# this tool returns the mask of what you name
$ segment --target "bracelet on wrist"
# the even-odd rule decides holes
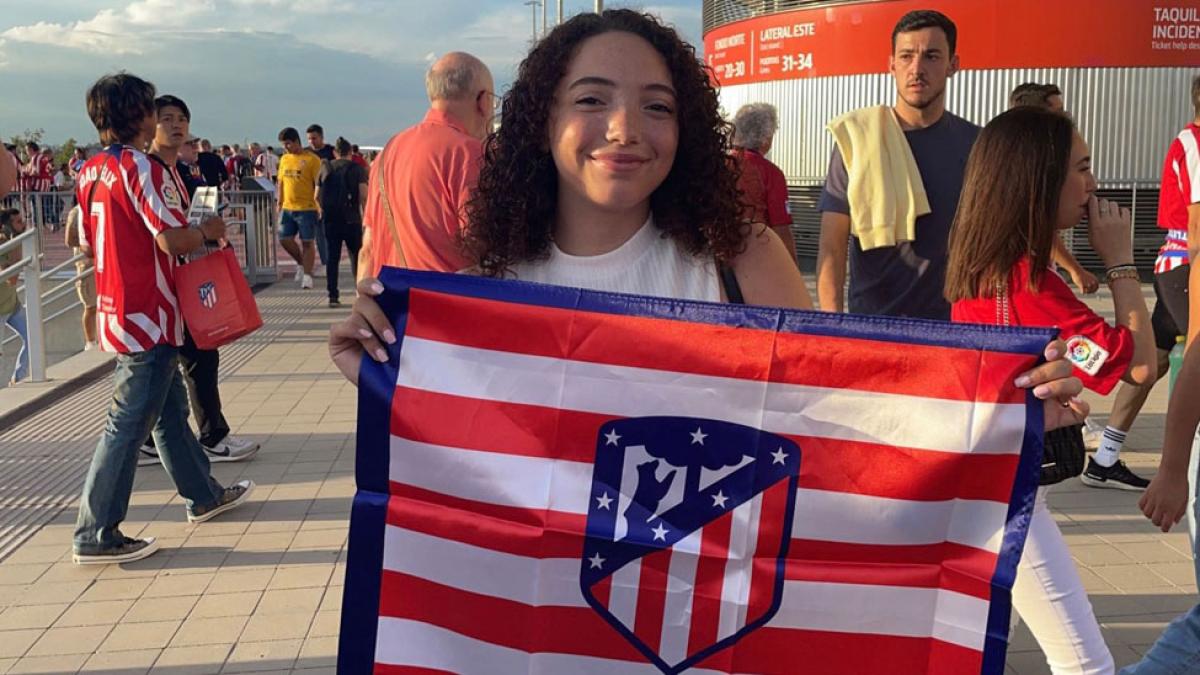
[[[1105,279],[1106,283],[1111,284],[1120,279],[1128,279],[1140,281],[1140,275],[1135,265],[1130,264],[1126,265],[1121,265],[1109,268],[1105,271]]]

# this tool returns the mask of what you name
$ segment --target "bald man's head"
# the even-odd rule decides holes
[[[463,52],[449,52],[433,63],[426,75],[427,94],[431,102],[442,101],[463,101],[474,98],[480,90],[492,91],[494,87],[491,73],[484,63],[473,55]]]

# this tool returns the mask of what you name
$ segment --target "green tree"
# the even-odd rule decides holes
[[[43,128],[31,129],[26,128],[21,134],[11,136],[9,142],[17,147],[17,153],[20,158],[29,159],[24,157],[25,149],[25,145],[30,142],[38,143],[40,147],[45,133]]]
[[[60,146],[54,156],[54,164],[56,168],[65,164],[69,163],[77,145],[77,142],[72,136]]]

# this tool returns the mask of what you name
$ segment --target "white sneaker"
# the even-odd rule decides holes
[[[232,435],[228,435],[213,447],[203,446],[211,462],[234,462],[248,459],[258,452],[260,446],[258,442],[241,438]]]
[[[298,265],[296,271],[294,275],[294,281],[300,282],[302,280],[303,272],[303,267]]]
[[[83,349],[85,351],[92,351],[98,348],[98,342],[87,341],[89,342],[85,342]]]
[[[1084,442],[1085,448],[1089,450],[1094,450],[1098,449],[1103,438],[1105,426],[1094,422],[1090,416],[1085,421],[1084,429],[1082,434]]]
[[[322,266],[315,269],[312,276],[316,278],[322,278],[326,277],[326,273],[324,267]]]
[[[304,274],[301,279],[300,286],[301,289],[313,289],[313,276],[306,274]]]

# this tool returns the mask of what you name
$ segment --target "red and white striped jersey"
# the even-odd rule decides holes
[[[183,343],[183,324],[175,289],[175,260],[157,245],[155,237],[167,229],[187,227],[180,190],[161,165],[133,147],[114,145],[87,161],[79,173],[76,196],[83,209],[83,231],[95,254],[98,335],[101,349],[121,353],[142,352],[162,344],[178,346]]]
[[[1188,227],[1188,207],[1200,202],[1200,127],[1193,123],[1183,130],[1172,143],[1164,163],[1158,214],[1158,226],[1168,231],[1166,240],[1155,263],[1155,273],[1164,273],[1188,263],[1187,231]]]

